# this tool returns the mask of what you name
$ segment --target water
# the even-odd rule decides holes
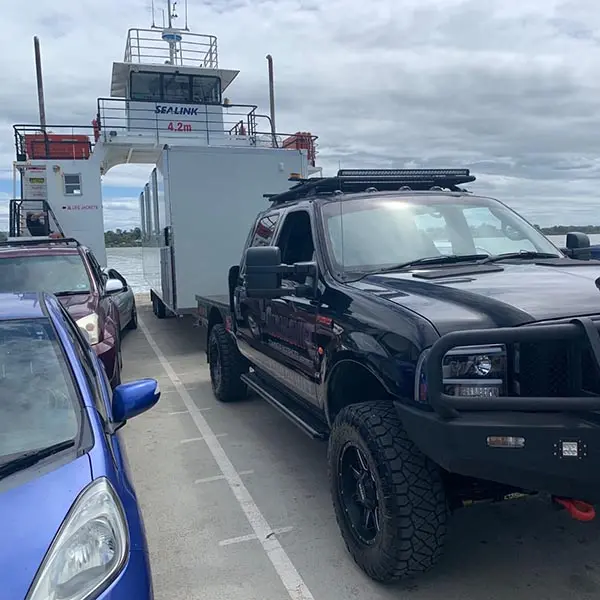
[[[114,268],[123,275],[136,294],[149,292],[149,287],[143,276],[141,248],[132,247],[134,248],[107,248],[107,258],[109,267]],[[549,239],[559,247],[564,245],[565,241],[565,236],[549,236]],[[593,234],[589,236],[593,244],[600,244],[600,234]]]
[[[137,247],[120,247],[116,248],[106,248],[108,266],[115,269],[124,277],[135,293],[142,293],[149,292],[149,287],[144,278],[142,263],[142,249]]]

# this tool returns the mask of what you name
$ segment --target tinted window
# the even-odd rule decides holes
[[[256,225],[250,245],[253,246],[267,246],[271,245],[278,220],[279,220],[279,213],[272,213],[261,218]]]
[[[190,87],[190,75],[163,74],[163,100],[167,102],[189,103],[191,98]]]
[[[97,280],[98,281],[106,281],[107,276],[102,269],[95,256],[90,250],[86,250],[86,255],[90,263],[92,269]]]
[[[51,324],[47,319],[0,321],[0,457],[42,448],[59,442],[76,438],[79,430],[79,401],[68,368]]]
[[[90,278],[80,254],[61,254],[61,255],[6,257],[0,257],[0,292],[29,291],[27,292],[47,291],[51,293],[69,292],[84,293],[89,292],[91,288]]]
[[[81,174],[64,174],[64,186],[66,195],[81,195],[82,192],[81,187]]]
[[[533,250],[561,255],[556,248],[540,233],[515,213],[500,203],[489,199],[473,197],[448,198],[444,196],[380,197],[324,202],[321,208],[329,253],[339,270],[361,272],[442,254],[494,254]]]
[[[131,87],[130,94],[132,100],[149,101],[161,101],[162,97],[161,73],[141,72],[131,72]]]
[[[202,76],[192,76],[192,99],[194,103],[213,104],[221,104],[221,92],[220,79],[216,77]]]
[[[130,91],[131,99],[141,101],[189,103],[198,104],[221,104],[221,82],[218,77],[202,75],[165,74],[150,72],[131,72]]]

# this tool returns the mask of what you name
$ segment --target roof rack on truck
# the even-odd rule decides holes
[[[293,177],[289,180],[299,182],[288,190],[279,194],[265,194],[264,196],[276,205],[306,197],[321,195],[331,195],[335,193],[359,193],[369,191],[397,191],[402,190],[423,191],[445,189],[452,191],[466,191],[457,186],[475,181],[476,177],[470,174],[470,169],[342,169],[333,177],[300,179]]]

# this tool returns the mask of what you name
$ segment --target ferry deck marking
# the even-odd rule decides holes
[[[214,481],[225,480],[225,475],[219,475],[198,479],[193,482],[196,484],[208,483]],[[254,470],[252,468],[251,470],[239,471],[238,473],[240,476],[254,474]]]
[[[186,444],[204,440],[204,438],[202,437],[192,437],[194,438],[189,438],[181,440],[180,439],[180,444]],[[216,436],[218,438],[227,436],[227,434],[225,433],[221,433],[219,434],[215,434],[215,438]]]
[[[158,346],[143,321],[138,319],[139,328],[142,332],[178,393],[223,475],[261,545],[285,588],[291,600],[314,600],[314,597],[275,535],[272,535],[274,530],[269,524],[252,497],[234,466],[201,412],[196,406],[192,398],[171,365]]]
[[[244,542],[249,541],[258,540],[257,536],[254,534],[250,534],[242,536],[227,539],[219,541],[219,546],[225,546]],[[293,530],[293,527],[289,526],[290,527],[283,527],[274,529],[267,537],[271,538],[276,535],[287,533]]]

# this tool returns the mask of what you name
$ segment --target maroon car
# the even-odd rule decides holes
[[[121,360],[119,312],[112,296],[123,290],[123,283],[116,279],[108,279],[90,250],[72,239],[52,240],[22,240],[6,242],[0,245],[0,292],[32,292],[45,291],[55,294],[87,336],[89,342],[103,363],[113,388],[121,381]]]

